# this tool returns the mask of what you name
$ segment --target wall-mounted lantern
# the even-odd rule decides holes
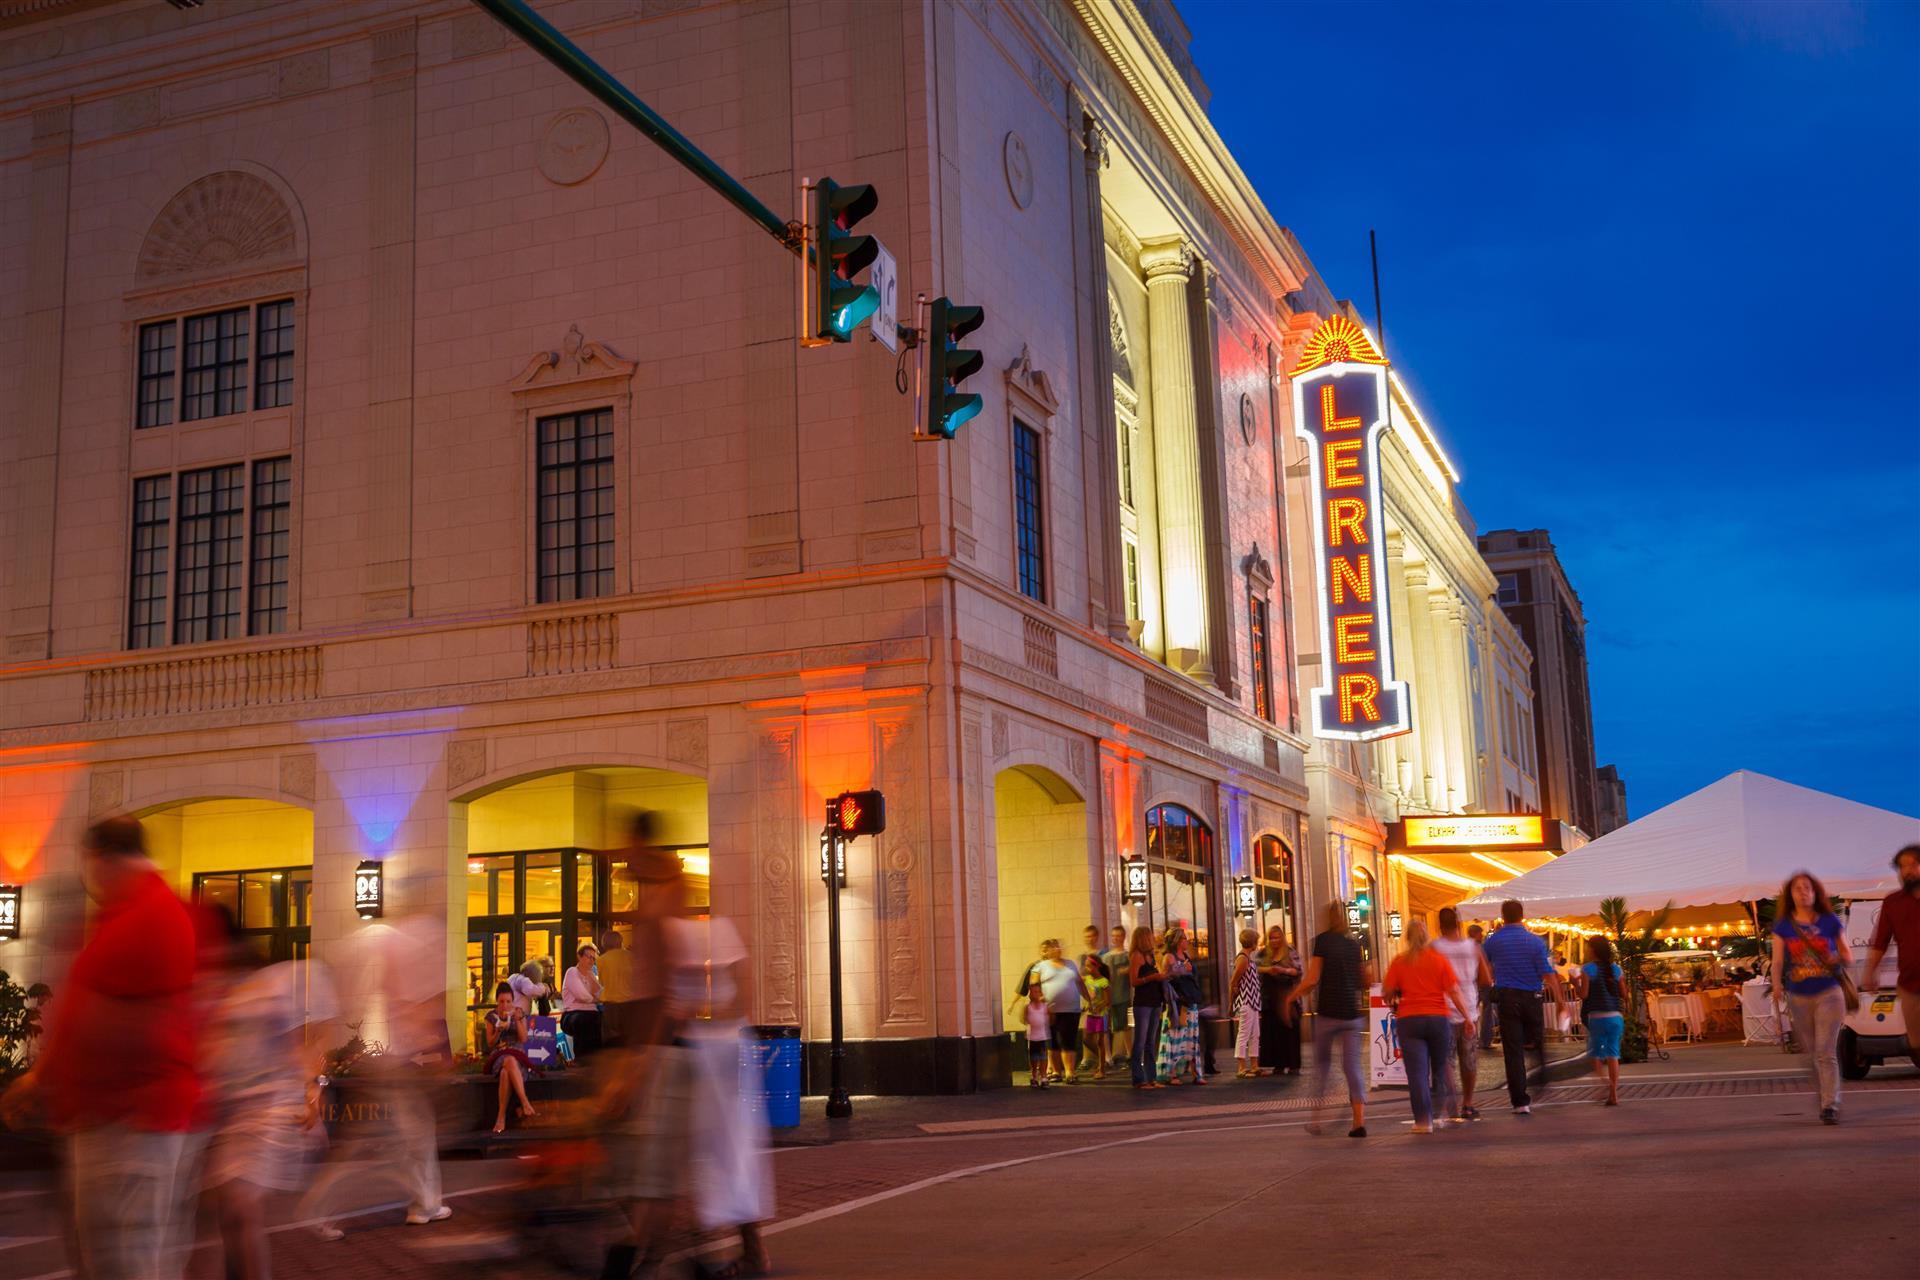
[[[1123,859],[1123,896],[1126,902],[1134,904],[1146,903],[1148,896],[1148,881],[1147,864],[1143,858],[1131,857]]]
[[[360,919],[373,919],[382,917],[384,904],[384,871],[382,862],[369,859],[361,862],[356,869],[354,877],[354,905]]]
[[[24,885],[0,885],[0,941],[18,939],[21,933],[22,909]]]

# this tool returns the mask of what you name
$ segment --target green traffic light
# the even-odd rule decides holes
[[[832,326],[837,336],[843,339],[850,338],[852,330],[872,316],[881,303],[877,288],[869,285],[852,288],[836,288],[832,290]]]
[[[943,296],[931,304],[928,362],[928,397],[924,430],[926,435],[954,439],[960,427],[980,413],[984,403],[980,394],[959,391],[958,383],[982,369],[984,357],[980,351],[958,347],[957,342],[979,328],[984,320],[984,309],[978,306],[953,304]]]
[[[877,191],[869,184],[842,186],[823,178],[815,186],[811,215],[814,247],[813,261],[807,266],[813,276],[810,338],[839,342],[851,341],[851,332],[876,312],[881,302],[876,287],[852,284],[852,278],[871,264],[879,253],[880,243],[871,235],[851,234],[851,228],[878,208]]]

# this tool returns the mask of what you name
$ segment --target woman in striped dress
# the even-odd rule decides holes
[[[1231,1005],[1237,1026],[1234,1054],[1237,1064],[1236,1076],[1241,1079],[1259,1077],[1262,1034],[1262,978],[1254,949],[1259,940],[1258,932],[1245,928],[1240,935],[1241,949],[1230,980]]]
[[[1204,1084],[1199,1065],[1199,984],[1189,952],[1189,938],[1184,930],[1176,925],[1168,930],[1162,971],[1167,983],[1166,1030],[1162,1039],[1157,1075],[1162,1083],[1172,1085],[1185,1084],[1181,1074],[1190,1072],[1192,1084]]]

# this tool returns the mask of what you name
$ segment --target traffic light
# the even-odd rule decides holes
[[[829,802],[828,825],[845,838],[878,834],[884,831],[886,824],[885,802],[883,793],[877,790],[844,792]]]
[[[820,179],[813,188],[813,202],[809,215],[812,231],[813,260],[807,267],[812,273],[811,303],[807,335],[810,344],[851,341],[851,332],[876,311],[881,301],[876,287],[852,283],[852,278],[869,265],[879,253],[879,243],[873,236],[849,234],[853,226],[877,209],[877,191],[867,183],[842,187],[827,179]]]
[[[953,304],[943,296],[932,302],[928,337],[926,414],[923,435],[952,440],[961,426],[980,412],[983,403],[980,394],[959,392],[957,383],[982,369],[982,352],[959,347],[956,342],[980,327],[984,319],[983,307]]]

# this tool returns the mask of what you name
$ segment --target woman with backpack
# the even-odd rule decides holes
[[[1615,962],[1612,944],[1605,936],[1593,935],[1586,942],[1587,961],[1573,975],[1573,990],[1580,1003],[1582,1019],[1587,1029],[1588,1050],[1597,1076],[1606,1081],[1608,1093],[1603,1105],[1618,1106],[1619,1061],[1624,1024],[1624,993],[1622,968]]]

